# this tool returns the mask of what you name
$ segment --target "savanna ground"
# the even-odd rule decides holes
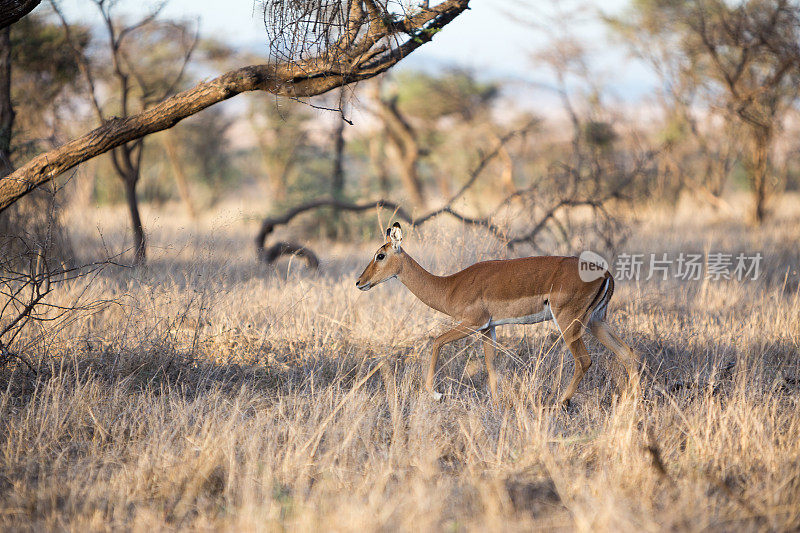
[[[146,270],[109,267],[92,281],[83,300],[107,303],[29,332],[21,344],[38,373],[13,364],[3,370],[0,406],[0,528],[40,529],[404,530],[792,530],[800,527],[800,366],[799,221],[797,198],[787,197],[773,219],[760,228],[748,227],[736,216],[686,203],[679,209],[647,209],[629,218],[630,236],[621,249],[640,252],[717,251],[762,252],[764,272],[758,281],[618,281],[609,317],[618,332],[642,355],[648,370],[639,401],[617,394],[623,372],[598,342],[588,343],[594,362],[568,411],[551,407],[571,376],[573,364],[553,324],[499,327],[501,404],[489,400],[480,344],[470,339],[444,348],[437,382],[445,397],[438,403],[419,391],[431,337],[448,323],[394,280],[362,294],[353,283],[380,241],[376,222],[372,239],[350,244],[313,241],[324,262],[319,273],[306,273],[295,261],[271,270],[255,262],[252,241],[257,222],[235,209],[191,223],[174,208],[146,211],[152,258]],[[451,272],[477,260],[504,256],[500,245],[479,230],[465,230],[443,221],[406,233],[405,250],[435,273]],[[124,247],[125,212],[121,210],[71,211],[66,218],[77,250],[87,262]],[[89,282],[83,278],[50,298],[68,304]]]

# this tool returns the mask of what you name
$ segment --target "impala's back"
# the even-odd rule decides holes
[[[448,277],[452,281],[451,298],[455,307],[469,308],[477,303],[484,308],[493,323],[533,323],[550,319],[550,309],[554,313],[585,314],[593,303],[599,303],[603,290],[610,282],[611,275],[607,272],[599,279],[586,283],[579,276],[579,260],[575,257],[543,256],[514,259],[480,262]],[[510,321],[514,318],[528,319],[523,321]]]

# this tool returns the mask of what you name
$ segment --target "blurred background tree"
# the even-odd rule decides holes
[[[752,220],[758,224],[766,216],[769,196],[781,187],[781,170],[773,168],[773,150],[776,137],[783,127],[785,114],[797,101],[800,84],[800,4],[785,0],[750,0],[733,4],[719,0],[683,1],[661,0],[635,0],[625,15],[610,21],[630,42],[638,54],[646,58],[662,76],[670,102],[673,124],[686,123],[686,129],[706,153],[707,158],[719,160],[719,165],[711,164],[705,174],[711,182],[712,190],[719,190],[720,175],[730,171],[732,157],[741,146],[742,160],[753,195]],[[713,129],[713,135],[724,138],[737,149],[716,148],[692,117],[691,105],[698,102],[702,104],[702,112],[712,116],[721,110],[726,127]]]
[[[149,108],[183,88],[186,72],[197,42],[197,31],[185,22],[159,20],[158,15],[167,2],[162,3],[152,12],[134,22],[128,22],[115,14],[119,3],[109,0],[91,0],[102,20],[104,36],[94,43],[97,48],[90,61],[79,54],[77,37],[72,34],[71,27],[58,7],[54,5],[84,78],[88,100],[100,125],[112,117],[126,118]],[[133,237],[134,264],[143,265],[146,260],[146,239],[138,202],[137,189],[141,176],[146,137],[141,137],[111,150],[110,157],[115,172],[122,181],[130,217]]]
[[[289,189],[297,183],[302,166],[312,154],[309,132],[309,122],[311,115],[307,106],[289,99],[258,95],[250,98],[247,117],[253,130],[263,166],[263,172],[269,184],[270,193],[276,202],[284,203],[287,199]]]
[[[68,47],[66,32],[44,14],[33,14],[23,18],[15,24],[0,31],[0,177],[10,173],[19,161],[23,161],[42,150],[51,148],[62,142],[69,131],[69,124],[80,113],[73,104],[80,89],[79,66],[75,54],[85,57],[90,36],[89,28],[78,25],[74,26],[75,53]],[[0,243],[7,261],[26,254],[32,249],[45,250],[55,259],[69,261],[71,257],[71,247],[67,234],[54,213],[55,206],[52,192],[44,188],[18,204],[0,219]]]
[[[497,142],[499,128],[491,113],[499,93],[499,83],[495,81],[478,82],[473,73],[461,69],[445,69],[439,72],[430,73],[413,70],[403,70],[380,86],[373,86],[372,97],[375,114],[382,124],[382,136],[371,144],[370,153],[382,182],[388,183],[388,176],[393,170],[413,205],[423,208],[430,203],[431,185],[435,184],[440,198],[445,199],[452,194],[454,186],[453,177],[459,175],[466,176],[470,165],[475,163],[480,146],[486,145],[488,140]],[[506,148],[501,147],[505,169],[500,180],[508,189],[512,189],[510,157]]]

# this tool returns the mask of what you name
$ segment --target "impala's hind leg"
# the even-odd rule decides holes
[[[575,360],[575,366],[573,378],[562,399],[562,405],[568,406],[571,398],[577,389],[580,382],[591,365],[591,360],[582,339],[579,336],[567,344],[567,345]]]
[[[590,322],[590,329],[593,335],[605,346],[617,356],[625,368],[628,376],[628,383],[631,388],[638,388],[638,358],[631,348],[618,336],[604,320],[599,320]]]
[[[572,380],[561,400],[564,406],[568,406],[571,398],[573,396],[585,374],[591,366],[591,360],[588,352],[581,338],[583,334],[583,326],[579,320],[570,319],[562,313],[557,316],[554,315],[554,319],[570,352],[573,356],[575,361],[574,375]]]

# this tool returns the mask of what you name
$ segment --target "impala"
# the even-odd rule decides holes
[[[437,276],[428,272],[401,248],[402,230],[397,222],[386,231],[386,242],[381,246],[356,282],[356,287],[364,291],[395,277],[426,305],[455,319],[459,324],[434,339],[425,385],[436,400],[442,397],[433,388],[437,362],[442,346],[477,332],[482,336],[489,386],[493,399],[497,402],[497,381],[494,365],[496,339],[495,326],[511,324],[532,324],[553,319],[575,361],[574,376],[561,401],[567,406],[581,380],[591,365],[591,360],[582,338],[587,329],[618,357],[626,368],[630,385],[637,382],[637,358],[629,346],[615,334],[606,321],[606,313],[614,288],[613,276],[605,269],[594,281],[584,282],[579,275],[579,258],[546,256],[480,262],[449,276]]]

